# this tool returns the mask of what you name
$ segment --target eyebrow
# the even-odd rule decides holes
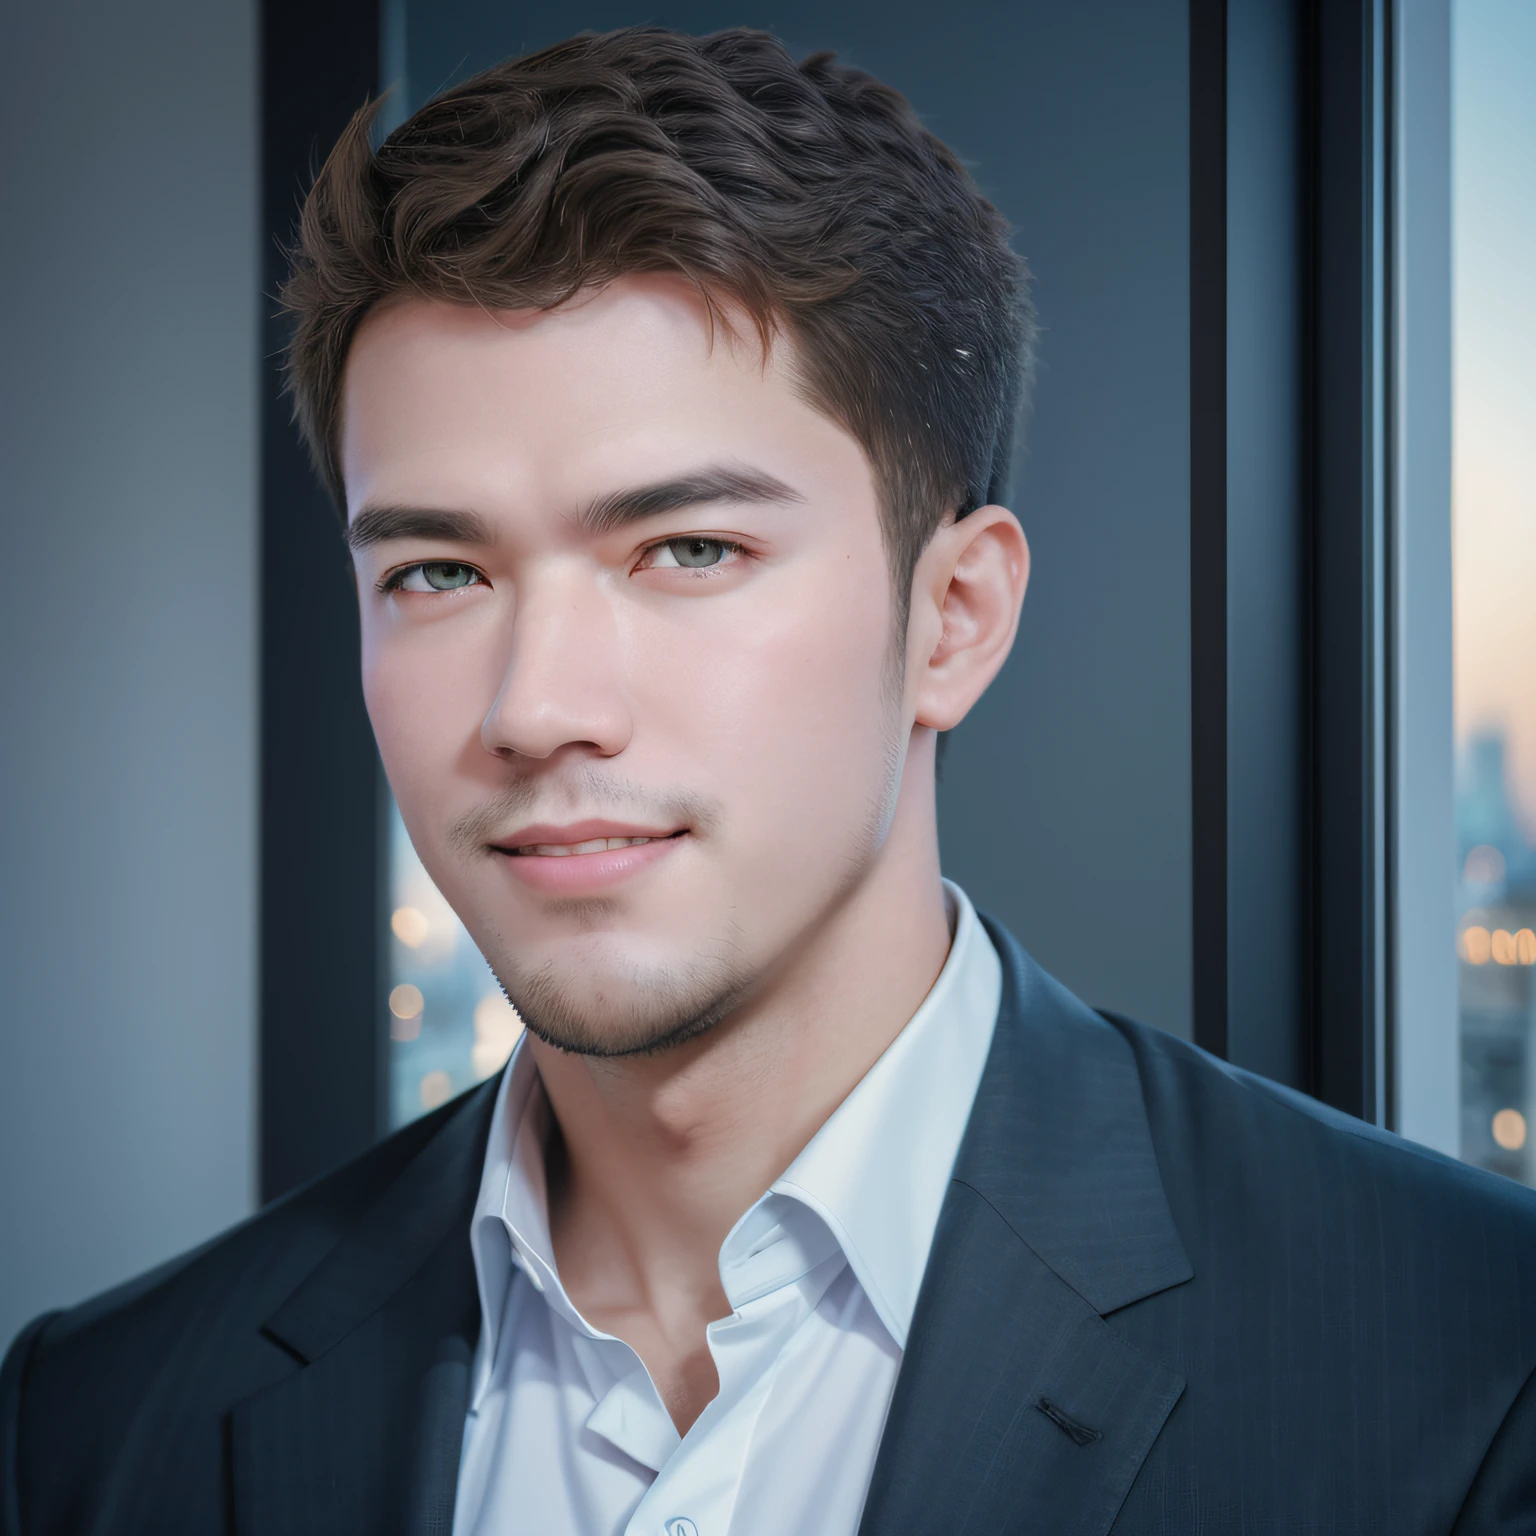
[[[346,527],[346,541],[354,553],[382,542],[411,538],[483,545],[495,543],[495,534],[487,520],[472,512],[455,510],[383,505],[364,508]]]
[[[582,530],[597,537],[632,522],[702,504],[802,503],[805,496],[767,472],[744,466],[724,464],[713,465],[668,481],[614,492],[592,501],[577,518]]]
[[[769,473],[746,466],[719,464],[657,483],[612,492],[593,500],[577,516],[577,525],[590,536],[601,536],[629,523],[704,504],[803,503],[804,495]],[[347,526],[346,539],[354,553],[382,542],[413,538],[486,546],[496,543],[495,530],[485,517],[470,511],[389,505],[365,507]]]

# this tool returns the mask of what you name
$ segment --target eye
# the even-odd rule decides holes
[[[434,561],[405,566],[389,574],[379,585],[380,592],[440,593],[461,590],[484,580],[476,568],[460,562]]]
[[[688,569],[707,570],[721,565],[727,553],[745,553],[742,545],[725,540],[690,535],[669,539],[651,547],[645,552],[639,568],[660,569]]]

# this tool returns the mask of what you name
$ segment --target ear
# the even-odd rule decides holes
[[[1031,555],[1020,522],[1006,508],[987,504],[957,521],[946,521],[929,541],[914,570],[908,637],[908,677],[915,724],[945,731],[959,724],[996,675],[1011,650],[1028,581]]]

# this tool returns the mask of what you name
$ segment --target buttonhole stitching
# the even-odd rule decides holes
[[[1102,1432],[1089,1426],[1074,1418],[1047,1398],[1041,1396],[1035,1406],[1079,1446],[1085,1446],[1103,1439]]]

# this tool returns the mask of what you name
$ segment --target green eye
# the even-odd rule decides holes
[[[383,585],[383,589],[411,593],[428,593],[457,591],[474,585],[482,579],[475,567],[461,562],[433,561],[404,567],[389,577]]]
[[[726,541],[693,536],[683,536],[654,547],[655,565],[664,566],[669,563],[682,568],[706,568],[719,564],[727,551],[737,547]],[[670,555],[670,562],[659,557]]]
[[[420,571],[428,586],[437,591],[453,590],[472,584],[476,576],[474,568],[460,563],[442,562],[432,562],[421,566]]]

